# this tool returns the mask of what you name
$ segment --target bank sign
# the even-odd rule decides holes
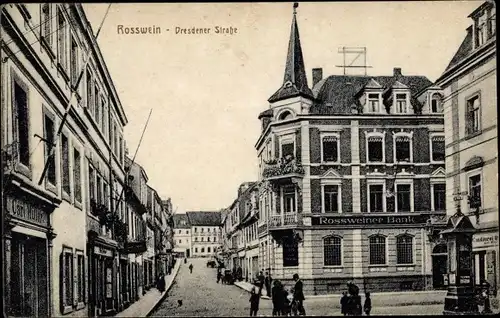
[[[329,226],[340,226],[351,225],[355,226],[376,225],[421,225],[426,223],[429,217],[426,215],[417,214],[415,215],[404,215],[400,216],[390,215],[386,216],[374,215],[350,215],[328,216],[312,216],[312,225]]]

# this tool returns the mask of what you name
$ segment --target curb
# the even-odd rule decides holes
[[[181,261],[177,260],[172,273],[173,277],[171,280],[170,284],[166,287],[165,291],[163,294],[153,307],[148,312],[145,316],[146,317],[150,317],[150,316],[153,312],[157,310],[161,303],[167,298],[169,290],[170,290],[174,283],[179,270],[181,265]]]

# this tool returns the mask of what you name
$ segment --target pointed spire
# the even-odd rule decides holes
[[[286,64],[284,78],[282,87],[267,100],[270,102],[275,102],[287,98],[298,96],[303,96],[313,98],[313,94],[310,88],[308,87],[303,55],[300,42],[300,38],[298,28],[296,17],[296,10],[298,6],[298,3],[294,3],[293,8],[293,16],[289,43]]]

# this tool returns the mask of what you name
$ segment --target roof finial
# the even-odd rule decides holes
[[[297,12],[296,11],[297,7],[299,6],[298,2],[294,2],[293,9],[293,13],[295,16]]]

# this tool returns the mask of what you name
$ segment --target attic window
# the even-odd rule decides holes
[[[431,103],[431,112],[434,113],[442,113],[443,111],[442,105],[441,98],[439,94],[435,94],[432,96]]]
[[[284,111],[281,115],[280,113],[279,120],[285,120],[292,119],[293,117],[291,113],[292,112],[286,111]]]
[[[401,114],[407,113],[408,112],[407,101],[407,95],[405,94],[396,94],[395,97],[395,101],[396,113]]]
[[[376,93],[369,93],[368,96],[368,111],[373,113],[377,113],[380,112],[380,94]]]

